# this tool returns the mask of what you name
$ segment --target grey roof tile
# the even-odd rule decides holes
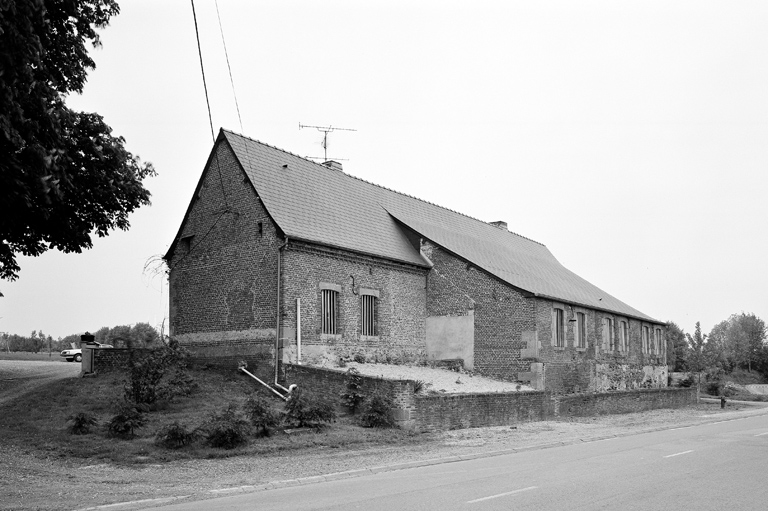
[[[422,266],[427,264],[392,218],[511,285],[539,296],[613,312],[654,322],[659,322],[598,288],[562,266],[545,246],[532,240],[465,215],[357,178],[263,143],[223,130],[224,134],[273,219],[288,236]]]

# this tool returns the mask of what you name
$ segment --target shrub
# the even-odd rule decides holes
[[[362,391],[362,386],[363,380],[358,370],[354,368],[349,368],[346,373],[345,378],[345,388],[340,394],[342,403],[353,415],[364,400],[365,396]]]
[[[716,380],[706,382],[705,390],[709,395],[716,396],[720,395],[721,390],[723,386],[721,382]]]
[[[207,444],[213,447],[219,448],[230,449],[246,443],[249,431],[249,425],[247,421],[238,414],[234,405],[230,405],[223,412],[219,413],[213,412],[210,416],[206,424],[201,428],[204,432]]]
[[[415,380],[414,383],[414,394],[418,394],[426,391],[432,384],[424,381],[422,380]]]
[[[267,400],[257,395],[252,395],[245,403],[243,407],[245,415],[255,429],[255,437],[268,437],[271,433],[271,429],[277,427],[279,423],[279,416],[275,411]]]
[[[357,353],[353,355],[353,360],[357,363],[363,364],[366,363],[366,357],[364,353]]]
[[[392,417],[392,411],[394,404],[389,396],[381,391],[376,391],[365,401],[360,418],[360,424],[364,427],[389,427],[394,426],[394,421]]]
[[[189,353],[172,338],[167,345],[149,352],[140,353],[134,350],[129,351],[129,380],[125,382],[124,387],[126,400],[138,404],[153,404],[158,398],[171,399],[178,395],[188,395],[196,388],[196,384],[187,372]],[[165,381],[163,380],[169,368],[173,368],[173,375]]]
[[[680,388],[681,387],[688,388],[695,384],[695,380],[692,374],[690,374],[685,377],[679,380],[678,384]]]
[[[183,447],[192,443],[197,436],[197,432],[193,430],[189,431],[186,427],[177,421],[160,429],[155,436],[155,443],[167,448],[176,449]]]
[[[124,404],[119,407],[115,416],[107,422],[106,427],[108,436],[126,439],[134,438],[136,430],[144,426],[147,421],[141,411],[134,407],[127,404]]]
[[[334,405],[321,397],[310,393],[305,392],[300,388],[296,388],[289,397],[285,405],[285,415],[287,420],[293,423],[298,427],[319,427],[336,419],[336,413]]]
[[[66,428],[70,434],[78,435],[82,435],[90,433],[91,428],[97,424],[97,419],[92,415],[87,412],[80,412],[67,417],[67,421],[70,425]]]

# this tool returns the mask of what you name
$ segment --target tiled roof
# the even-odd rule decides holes
[[[298,156],[228,131],[222,130],[270,215],[289,238],[300,239],[422,266],[428,264],[409,241],[395,219],[421,235],[513,286],[536,295],[655,322],[657,321],[606,293],[562,266],[544,245],[462,214],[368,182]]]

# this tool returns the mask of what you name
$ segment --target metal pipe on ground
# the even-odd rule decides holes
[[[239,370],[249,376],[268,389],[285,401],[287,401],[289,397],[284,396],[274,389],[269,385],[248,371],[244,367],[240,367]],[[288,389],[285,390],[288,391]]]

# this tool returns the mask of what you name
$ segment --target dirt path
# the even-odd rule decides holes
[[[51,361],[5,360],[0,360],[0,405],[22,397],[28,392],[42,385],[49,383],[53,380],[78,376],[82,365],[78,363],[63,363],[59,360]]]

